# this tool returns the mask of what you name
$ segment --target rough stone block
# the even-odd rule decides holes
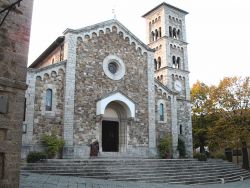
[[[8,96],[4,95],[1,95],[0,98],[0,114],[3,113],[1,114],[6,114],[8,111]]]

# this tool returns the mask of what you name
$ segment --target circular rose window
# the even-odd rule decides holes
[[[115,80],[120,80],[125,74],[125,66],[122,60],[122,59],[115,55],[108,55],[103,61],[103,68],[104,72],[110,79]]]
[[[118,66],[116,62],[111,62],[108,64],[108,68],[111,73],[114,74],[117,72],[118,68]]]

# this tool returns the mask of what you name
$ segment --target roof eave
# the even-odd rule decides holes
[[[44,51],[31,65],[27,68],[34,68],[43,60],[54,50],[63,42],[65,37],[64,36],[60,36]]]
[[[141,16],[144,18],[151,13],[162,6],[167,6],[174,9],[179,11],[186,15],[189,14],[188,12],[181,9],[172,5],[168,4],[164,2],[160,4],[149,11],[143,15]]]

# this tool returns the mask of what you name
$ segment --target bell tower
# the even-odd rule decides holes
[[[157,80],[169,88],[179,92],[179,98],[187,100],[190,100],[189,73],[188,67],[187,48],[186,35],[185,16],[189,13],[185,11],[164,2],[162,3],[142,16],[146,19],[147,31],[147,40],[149,48],[155,49],[154,60],[155,73],[154,75]]]

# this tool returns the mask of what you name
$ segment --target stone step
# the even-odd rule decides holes
[[[140,173],[146,173],[150,172],[159,173],[164,173],[173,174],[177,172],[179,173],[177,174],[189,174],[192,172],[196,172],[194,173],[199,174],[218,173],[222,173],[226,172],[230,173],[235,172],[242,172],[242,170],[235,168],[237,169],[200,169],[196,170],[184,169],[180,170],[163,168],[154,169],[150,168],[151,169],[147,168],[133,169],[126,168],[122,169],[114,169],[110,172],[115,173],[120,173],[124,174],[129,173],[129,174]],[[68,172],[72,173],[77,172],[79,173],[82,172],[86,174],[87,173],[100,173],[110,171],[110,169],[106,169],[104,168],[97,170],[99,169],[91,169],[93,168],[85,169],[66,169],[51,168],[47,169],[23,169],[22,171],[36,172],[43,173],[63,172]]]
[[[169,160],[143,159],[117,159],[113,160],[101,159],[91,159],[87,160],[51,160],[41,163],[29,164],[23,163],[21,174],[33,172],[31,173],[42,173],[54,175],[77,176],[88,178],[107,179],[119,181],[131,181],[154,182],[180,183],[187,184],[200,184],[215,183],[235,181],[239,181],[246,178],[250,178],[250,173],[239,168],[231,163],[223,161],[210,160],[205,162],[200,162],[193,159]]]

